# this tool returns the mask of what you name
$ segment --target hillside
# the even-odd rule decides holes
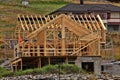
[[[58,8],[59,8],[67,4],[67,2],[63,2],[59,0],[58,1],[54,1],[48,2],[50,1],[35,0],[30,0],[29,6],[27,7],[20,6],[22,5],[21,4],[20,0],[13,0],[10,2],[0,2],[0,31],[8,31],[13,30],[16,25],[17,21],[16,23],[16,18],[17,14],[39,14],[44,15],[42,14],[47,14],[57,9]]]
[[[21,0],[0,0],[0,31],[14,31],[15,28],[17,24],[16,20],[17,20],[16,16],[18,15],[16,14],[39,14],[43,15],[48,14],[53,11],[67,4],[72,2],[75,3],[79,3],[79,0],[29,0],[29,5],[26,7],[22,6],[21,4]],[[104,3],[108,3],[113,4],[119,6],[120,6],[120,4],[118,3],[113,3],[107,2],[104,0],[98,0],[103,2],[92,2],[95,1],[99,1],[97,0],[87,0],[84,2],[88,4],[92,3],[99,4]],[[115,51],[117,52],[114,52],[118,55],[116,56],[118,60],[119,58],[120,60],[120,48],[119,50],[120,45],[116,45],[118,46],[115,46]],[[116,39],[119,40],[119,37]]]

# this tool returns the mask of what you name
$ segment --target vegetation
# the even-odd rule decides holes
[[[17,14],[29,14],[27,15],[32,14],[39,14],[43,15],[48,14],[53,11],[67,4],[68,4],[68,2],[61,0],[48,0],[50,1],[46,0],[29,0],[29,5],[26,7],[22,6],[21,1],[22,0],[11,0],[5,1],[7,0],[3,1],[5,0],[1,1],[0,2],[0,11],[1,9],[0,14],[0,31],[5,31],[14,30],[14,28],[15,28],[17,24],[16,19]]]
[[[11,75],[9,74],[12,73],[7,70],[1,67],[0,68],[0,78],[4,76],[6,76]]]
[[[1,71],[0,76],[0,77],[13,76],[18,76],[31,74],[35,75],[33,74],[46,74],[57,73],[55,74],[59,73],[63,74],[76,73],[87,73],[81,69],[77,66],[72,64],[63,64],[59,65],[57,64],[55,65],[48,65],[41,68],[29,69],[21,71],[13,72],[8,71],[5,69],[0,67],[0,73]]]

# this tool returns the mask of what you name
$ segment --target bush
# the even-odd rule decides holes
[[[31,74],[33,73],[33,69],[26,69],[28,70],[21,71],[21,70],[14,73],[15,76],[18,76]]]
[[[21,70],[16,72],[12,72],[8,71],[5,69],[0,67],[0,77],[1,77],[5,76],[3,77],[10,76],[18,76],[32,74],[32,75],[37,74],[45,74],[58,73],[64,74],[75,73],[82,73],[86,72],[84,71],[77,66],[72,64],[58,64],[60,65],[56,64],[58,65],[48,65],[41,68],[29,69],[21,71]]]
[[[63,72],[67,73],[65,74],[70,73],[79,73],[80,69],[78,66],[71,64],[62,64],[64,65],[60,65],[62,66],[60,67],[62,71],[63,69]]]
[[[33,69],[33,74],[42,74],[42,70],[40,68],[37,68]]]
[[[11,74],[11,72],[6,70],[5,68],[0,67],[0,77],[6,76],[10,76]]]
[[[58,66],[56,65],[48,65],[41,68],[41,70],[42,74],[51,73],[57,73],[58,71]]]

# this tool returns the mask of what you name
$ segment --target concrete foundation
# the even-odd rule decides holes
[[[93,72],[93,73],[98,75],[101,74],[101,66],[102,58],[99,56],[81,56],[83,57],[78,57],[78,61],[76,62],[76,66],[77,65],[83,69],[87,70],[88,71]]]

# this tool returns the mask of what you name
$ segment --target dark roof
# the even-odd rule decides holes
[[[58,12],[71,12],[78,13],[82,12],[80,13],[84,12],[97,11],[110,11],[115,12],[113,11],[117,12],[115,11],[120,12],[120,7],[109,4],[82,4],[84,5],[78,4],[69,4],[65,6],[64,6],[61,8],[60,8],[57,10],[51,13],[52,14]]]

